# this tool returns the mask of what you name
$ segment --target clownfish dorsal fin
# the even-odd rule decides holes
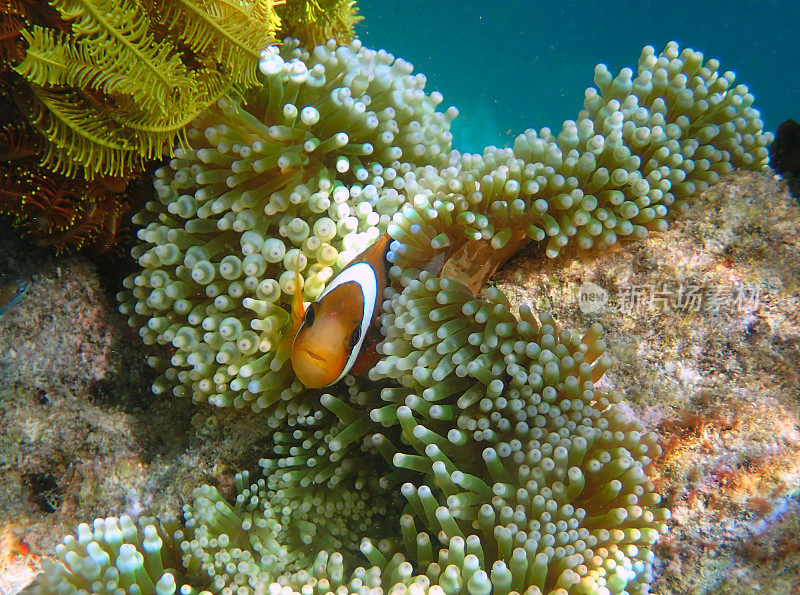
[[[303,304],[299,257],[297,257],[295,265],[295,278],[294,291],[292,299],[289,322],[282,332],[278,347],[278,353],[287,353],[291,351],[292,345],[299,330],[302,325],[305,314],[305,308]]]
[[[295,286],[292,300],[292,304],[290,320],[290,327],[293,331],[293,334],[296,334],[302,323],[305,313],[305,308],[303,304],[302,289],[302,284],[300,272],[299,257],[296,259],[295,272]]]

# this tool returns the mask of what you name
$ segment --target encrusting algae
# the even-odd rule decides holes
[[[101,518],[66,538],[31,593],[115,589],[162,593],[228,592],[645,593],[652,579],[653,547],[669,516],[646,472],[660,451],[656,436],[627,414],[616,395],[595,386],[611,364],[597,324],[581,337],[559,328],[552,316],[521,307],[517,317],[496,288],[474,297],[488,275],[528,241],[544,242],[551,257],[570,245],[601,248],[666,229],[667,214],[734,167],[763,168],[769,143],[747,89],[700,54],[670,43],[661,54],[646,46],[636,72],[625,68],[615,77],[600,65],[579,117],[556,134],[547,129],[523,133],[510,149],[487,148],[481,156],[452,151],[449,124],[456,111],[437,112],[442,96],[424,93],[425,79],[403,61],[353,42],[343,47],[328,43],[308,51],[290,42],[262,53],[262,86],[241,102],[225,98],[196,119],[186,133],[193,149],[177,148],[173,159],[156,173],[156,196],[135,219],[141,242],[132,252],[143,269],[126,280],[120,308],[148,344],[172,345],[172,358],[150,362],[163,371],[152,389],[219,406],[251,407],[273,431],[273,449],[260,460],[265,478],[236,475],[238,496],[230,503],[212,486],[197,488],[180,524],[175,518]],[[277,349],[297,291],[313,302],[342,267],[385,232],[393,239],[387,254],[392,282],[382,305],[380,359],[364,379],[348,375],[328,392],[306,389],[294,376],[286,354]]]

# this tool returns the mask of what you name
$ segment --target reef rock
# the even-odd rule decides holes
[[[664,453],[651,471],[672,513],[669,533],[657,546],[655,593],[794,593],[800,586],[800,320],[798,309],[800,269],[800,209],[782,183],[763,173],[736,172],[723,179],[693,201],[690,210],[663,233],[601,253],[565,254],[552,261],[541,257],[535,248],[518,256],[494,277],[497,285],[515,305],[530,303],[535,310],[550,310],[563,328],[582,330],[597,321],[604,326],[610,353],[615,361],[601,382],[621,393],[632,413],[660,435]]]

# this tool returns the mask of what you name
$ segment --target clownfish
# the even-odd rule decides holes
[[[290,359],[296,376],[307,388],[322,388],[338,382],[350,371],[356,374],[362,374],[377,361],[376,346],[380,339],[377,319],[381,308],[382,296],[388,282],[390,265],[387,256],[392,239],[388,234],[383,234],[377,241],[356,257],[330,281],[317,300],[308,306],[291,347]]]

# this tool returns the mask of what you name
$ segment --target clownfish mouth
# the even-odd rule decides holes
[[[337,379],[341,371],[341,366],[337,366],[336,358],[325,350],[320,350],[315,346],[310,349],[306,347],[294,350],[291,357],[292,366],[297,377],[307,388],[322,388],[329,385]]]
[[[329,358],[322,356],[315,352],[308,349],[303,349],[302,351],[304,355],[305,355],[311,359],[321,363],[327,362]]]

